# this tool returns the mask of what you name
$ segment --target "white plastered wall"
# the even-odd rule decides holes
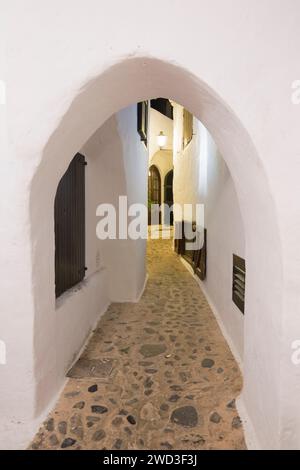
[[[227,166],[208,131],[195,117],[193,121],[193,138],[186,148],[182,149],[182,126],[183,107],[174,103],[174,188],[175,202],[182,206],[187,203],[194,204],[204,204],[204,225],[207,230],[207,275],[205,281],[201,285],[213,309],[220,319],[229,338],[240,363],[242,362],[244,343],[244,318],[242,314],[232,301],[232,259],[233,253],[245,258],[245,238],[243,222],[234,183]],[[176,220],[181,220],[181,215],[177,213]]]
[[[5,23],[3,44],[9,43],[9,49],[1,49],[1,72],[6,82],[7,101],[1,113],[4,129],[1,135],[1,152],[2,158],[0,193],[1,227],[1,287],[0,308],[1,340],[6,343],[7,365],[1,367],[1,446],[21,446],[29,438],[38,419],[39,401],[46,391],[37,389],[41,368],[47,360],[49,348],[45,339],[45,316],[53,299],[48,252],[44,253],[44,221],[52,209],[53,199],[44,196],[45,191],[54,197],[54,181],[58,181],[71,158],[101,124],[121,108],[150,97],[166,96],[184,105],[208,128],[228,167],[235,185],[245,229],[247,268],[247,310],[245,319],[244,370],[243,404],[245,412],[253,424],[259,446],[263,448],[300,448],[300,410],[298,405],[300,369],[291,362],[291,343],[300,336],[300,263],[298,246],[300,237],[299,189],[299,107],[291,103],[291,82],[299,77],[299,36],[300,6],[298,0],[192,0],[189,9],[180,2],[170,1],[150,3],[133,0],[104,4],[95,0],[72,2],[68,0],[47,2],[11,0],[2,11]],[[165,19],[170,17],[172,26],[165,35]],[[147,25],[156,24],[155,34]],[[59,390],[54,383],[53,393]]]
[[[107,294],[110,301],[120,302],[136,300],[139,296],[145,280],[145,241],[118,240],[119,220],[119,196],[126,196],[128,200],[128,206],[137,202],[146,202],[146,189],[145,180],[147,172],[147,149],[141,141],[137,132],[136,118],[136,104],[119,112],[106,121],[87,142],[80,151],[87,159],[86,176],[86,256],[87,276],[92,275],[100,270],[105,270]],[[96,214],[97,206],[102,203],[112,204],[116,211],[116,239],[99,240],[96,235],[96,226],[100,219]],[[141,270],[137,276],[133,259],[139,264]],[[135,171],[141,176],[137,180]],[[127,269],[119,269],[125,265]]]
[[[205,206],[205,225],[207,229],[207,241],[208,245],[207,256],[207,277],[203,284],[206,293],[214,308],[218,313],[235,349],[241,362],[243,357],[244,341],[244,316],[232,300],[232,282],[233,254],[246,258],[244,226],[235,187],[229,171],[221,155],[215,145],[210,135],[207,135],[207,191],[201,199]],[[204,128],[202,130],[202,138],[206,138]]]

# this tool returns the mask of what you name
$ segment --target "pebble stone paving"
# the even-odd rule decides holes
[[[242,377],[238,366],[198,285],[174,252],[171,240],[153,240],[148,242],[148,282],[141,300],[135,304],[112,304],[101,318],[81,358],[82,364],[93,364],[84,378],[68,378],[66,386],[55,407],[36,435],[29,449],[98,449],[121,450],[127,449],[176,450],[246,449],[242,424],[236,409],[235,400],[242,388]],[[106,375],[92,376],[104,368]]]

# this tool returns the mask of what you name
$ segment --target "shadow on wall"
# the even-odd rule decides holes
[[[146,151],[136,132],[136,106],[132,106],[109,118],[96,132],[83,147],[81,151],[85,156],[87,161],[86,182],[86,263],[89,275],[101,267],[106,269],[108,296],[111,301],[132,301],[138,296],[133,259],[135,258],[137,243],[131,240],[99,240],[96,235],[96,225],[99,219],[96,215],[97,206],[102,202],[112,204],[117,210],[119,203],[119,195],[125,196],[134,201],[143,195],[136,194],[136,187],[145,188],[146,184],[144,167],[147,161]],[[132,181],[131,174],[133,168],[139,170],[140,176],[139,181]],[[124,143],[125,139],[124,133],[132,137],[134,149]],[[121,265],[126,266],[126,270],[119,269]],[[133,153],[134,159],[130,158]],[[118,210],[116,216],[118,221]]]

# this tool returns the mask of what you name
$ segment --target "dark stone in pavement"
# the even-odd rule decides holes
[[[166,350],[167,349],[165,345],[163,344],[143,344],[140,349],[140,353],[146,358],[156,356],[164,353]]]
[[[99,405],[94,405],[92,406],[91,407],[91,411],[94,413],[104,414],[105,413],[108,411],[107,407]]]
[[[65,439],[64,440],[61,445],[61,448],[65,448],[73,446],[76,442],[77,441],[71,438],[67,438]]]
[[[93,441],[99,441],[103,439],[104,437],[105,439],[106,434],[104,430],[102,429],[100,429],[98,430],[94,433],[92,437]]]
[[[218,424],[221,420],[222,419],[220,415],[216,412],[214,412],[210,417],[210,421],[216,424]]]
[[[202,364],[201,364],[203,368],[209,368],[213,367],[215,363],[212,359],[206,358],[202,361]]]
[[[183,406],[185,407],[181,407],[174,410],[171,416],[171,421],[176,424],[186,427],[193,427],[197,426],[198,422],[198,414],[195,408],[191,406]]]
[[[135,418],[131,415],[130,414],[127,418],[128,422],[133,425],[137,424],[136,423],[136,422]]]

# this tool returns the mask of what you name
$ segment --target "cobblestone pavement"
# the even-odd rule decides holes
[[[83,378],[70,378],[55,408],[40,429],[30,446],[31,449],[220,449],[246,449],[242,425],[235,406],[235,399],[241,391],[242,383],[241,374],[203,294],[195,281],[172,250],[171,242],[167,240],[156,240],[148,242],[148,264],[149,280],[142,298],[137,304],[112,304],[101,319],[77,365],[73,370],[73,375]]]

